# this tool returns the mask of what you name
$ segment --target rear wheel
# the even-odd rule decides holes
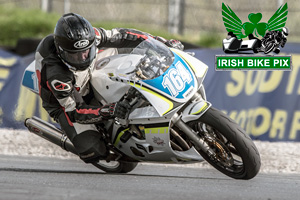
[[[189,125],[206,143],[209,147],[209,151],[204,152],[204,151],[198,148],[198,150],[202,157],[214,167],[221,172],[235,179],[250,179],[256,176],[259,171],[261,164],[259,152],[250,137],[246,134],[244,130],[230,118],[222,112],[214,108],[210,108],[197,122],[191,122]]]
[[[116,161],[112,161],[108,162],[104,160],[101,160],[96,163],[92,163],[93,165],[99,169],[100,169],[108,173],[127,173],[131,171],[136,167],[138,163],[136,162],[132,162]]]

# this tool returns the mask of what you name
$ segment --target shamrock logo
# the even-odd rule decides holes
[[[255,34],[258,38],[258,34],[259,35],[263,37],[264,36],[268,26],[268,24],[263,22],[261,23],[259,23],[262,17],[262,14],[260,13],[255,13],[257,14],[251,13],[248,16],[248,18],[250,22],[246,22],[242,25],[244,30],[245,30],[245,35],[248,35],[252,33],[256,33]]]
[[[268,23],[262,22],[259,21],[263,18],[261,13],[250,13],[248,16],[249,22],[242,23],[242,22],[237,15],[233,12],[231,8],[223,3],[222,4],[222,11],[223,21],[227,31],[232,32],[236,35],[238,39],[244,38],[253,33],[258,37],[258,35],[264,37],[267,30],[272,31],[281,30],[285,25],[287,18],[287,13],[288,15],[287,7],[288,9],[287,3],[279,8],[278,9],[268,21]]]

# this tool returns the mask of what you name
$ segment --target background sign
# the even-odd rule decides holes
[[[202,49],[188,50],[195,52],[195,56],[209,66],[208,72],[204,82],[208,100],[215,107],[225,112],[239,123],[253,139],[273,141],[300,141],[300,48],[300,44],[288,44],[282,50],[282,55],[292,55],[292,63],[293,67],[292,71],[241,71],[237,70],[231,71],[215,71],[215,56],[225,54],[221,49]],[[20,86],[25,67],[35,59],[33,54],[23,57],[19,57],[0,49],[0,127],[11,128],[25,128],[24,123],[25,119],[34,115],[40,117],[44,120],[51,121],[46,111],[42,108],[40,99],[37,95],[25,88]]]
[[[200,59],[210,67],[204,82],[208,99],[214,107],[222,110],[239,123],[253,139],[276,141],[300,141],[300,60],[300,48],[299,44],[288,44],[280,55],[292,55],[292,71],[253,71],[255,70],[245,71],[236,70],[230,71],[215,71],[213,64],[216,55],[221,55],[225,53],[220,49],[212,50],[205,49],[196,51],[196,57]]]

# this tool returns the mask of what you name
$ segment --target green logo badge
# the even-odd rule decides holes
[[[226,53],[240,53],[248,50],[247,54],[240,56],[216,56],[216,70],[233,70],[231,69],[244,70],[291,70],[291,56],[274,56],[274,54],[279,54],[281,50],[286,44],[289,31],[285,25],[287,20],[288,8],[287,2],[281,6],[272,16],[267,22],[261,22],[262,17],[262,13],[250,13],[248,16],[249,21],[243,23],[240,19],[229,6],[222,3],[222,16],[225,27],[228,33],[226,38],[223,41],[223,51]],[[255,56],[251,56],[251,52],[255,54],[262,52],[265,54],[273,54],[273,56],[268,56],[266,57],[261,55]],[[243,39],[248,37],[248,39]]]

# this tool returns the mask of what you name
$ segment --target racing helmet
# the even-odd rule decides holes
[[[95,43],[96,37],[95,32],[92,26],[86,19],[81,16],[73,13],[69,13],[62,16],[58,21],[55,28],[54,33],[54,40],[57,51],[60,58],[66,63],[73,67],[77,70],[84,70],[89,67],[95,58],[96,54],[96,41]]]
[[[289,35],[289,29],[287,27],[283,27],[282,30],[282,34],[285,38],[286,37]]]

